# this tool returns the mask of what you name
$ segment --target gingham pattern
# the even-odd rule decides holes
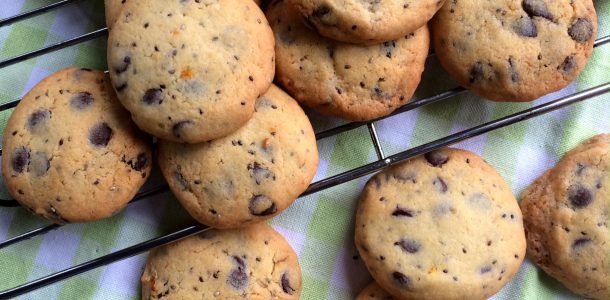
[[[303,299],[352,299],[370,279],[353,246],[353,223],[357,197],[367,178],[362,178],[298,200],[293,206],[272,221],[273,226],[286,237],[299,255],[304,277]],[[131,205],[122,213],[110,219],[90,224],[72,224],[47,234],[0,250],[0,291],[191,224],[191,220],[170,194],[166,193]],[[482,155],[508,180],[516,194],[520,193],[530,182],[557,161],[565,151],[595,133],[610,132],[610,94],[568,108],[471,139],[456,145]],[[376,123],[382,144],[388,155],[526,108],[560,96],[610,81],[610,44],[596,49],[586,70],[576,83],[562,91],[545,97],[530,104],[500,104],[481,101],[469,93]],[[86,0],[49,13],[0,29],[0,59],[4,59],[103,27],[103,1]],[[95,270],[26,295],[23,299],[126,299],[139,298],[139,280],[146,254],[138,256]],[[45,76],[68,65],[105,69],[105,39],[101,38],[18,64],[0,70],[0,102],[15,100]],[[320,164],[316,180],[339,173],[377,159],[367,129],[363,127],[319,142]],[[563,287],[527,262],[512,282],[493,299],[575,299]],[[20,208],[0,209],[0,241],[46,224]],[[425,97],[456,86],[432,58],[428,63],[422,85],[416,97]],[[0,19],[57,1],[53,0],[0,0]],[[600,37],[610,33],[610,2],[600,0],[596,3],[599,16]],[[311,113],[311,118],[317,130],[341,123]],[[0,125],[5,126],[7,113],[0,115]],[[150,185],[160,182],[158,173]]]

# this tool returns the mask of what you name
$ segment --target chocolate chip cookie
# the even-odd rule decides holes
[[[517,272],[524,258],[525,250],[525,239],[521,213],[517,202],[505,180],[489,165],[474,153],[457,149],[442,149],[391,167],[371,178],[364,188],[356,214],[355,242],[360,255],[376,282],[385,290],[398,299],[486,299],[500,290]]]
[[[394,1],[328,0],[286,0],[288,4],[298,11],[306,24],[323,36],[339,41],[361,44],[374,44],[399,39],[425,25],[443,4],[445,0]]]
[[[171,189],[189,213],[201,223],[218,228],[232,228],[244,226],[267,219],[283,211],[305,190],[315,174],[318,161],[318,154],[314,132],[307,117],[295,101],[278,88],[272,85],[268,91],[257,100],[254,116],[246,125],[230,135],[210,142],[193,145],[165,142],[160,142],[159,163],[162,171]]]
[[[295,252],[281,235],[264,222],[238,230],[210,230],[151,251],[141,279],[142,285],[142,299],[299,299],[302,287],[300,266]]]
[[[603,299],[610,299],[610,263],[608,255],[610,251],[610,234],[608,224],[610,209],[610,163],[609,155],[610,149],[610,135],[604,134],[592,138],[568,152],[560,162],[535,181],[522,195],[521,206],[523,210],[527,240],[527,249],[529,258],[547,273],[558,280],[574,292],[588,298]]]
[[[333,41],[319,36],[305,27],[302,23],[295,9],[288,6],[282,1],[275,1],[268,7],[267,16],[276,36],[277,79],[290,94],[302,103],[322,113],[357,121],[371,120],[388,114],[409,101],[420,81],[429,47],[429,32],[425,26],[396,40],[370,46],[363,46]]]
[[[262,11],[252,0],[184,1],[148,0],[144,6],[138,1],[125,2],[121,11],[122,15],[113,26],[108,43],[108,63],[111,78],[120,100],[131,113],[133,119],[140,128],[160,138],[177,142],[197,143],[225,136],[241,127],[252,115],[256,98],[267,90],[274,76],[274,37]]]
[[[475,0],[446,1],[432,22],[433,42],[439,60],[449,73],[461,84],[480,96],[497,101],[529,101],[563,88],[572,82],[583,69],[592,51],[597,32],[597,19],[592,0],[507,0],[497,1]]]
[[[377,283],[373,281],[359,293],[355,300],[394,300],[395,298],[381,288]]]
[[[86,69],[68,68],[53,74],[41,81],[25,95],[12,114],[4,131],[2,166],[3,177],[9,192],[21,205],[34,213],[57,223],[94,221],[108,217],[122,209],[132,198],[148,177],[152,166],[150,139],[141,133],[130,120],[128,115],[117,99],[107,77],[103,72]]]

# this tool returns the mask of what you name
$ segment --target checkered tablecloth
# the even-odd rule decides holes
[[[117,250],[184,227],[193,222],[169,192],[130,205],[125,211],[109,219],[89,224],[71,224],[49,233],[0,250],[0,290],[4,290]],[[353,247],[353,226],[357,197],[367,178],[361,178],[298,200],[295,204],[270,223],[287,238],[299,256],[304,280],[302,299],[352,299],[371,279]],[[604,95],[552,113],[471,139],[456,145],[480,154],[507,179],[516,195],[545,170],[553,165],[567,150],[596,133],[610,132],[610,95]],[[562,91],[547,96],[532,103],[502,104],[483,101],[469,93],[393,117],[376,124],[385,153],[392,154],[511,113],[572,93],[610,81],[610,44],[595,49],[593,57],[578,81]],[[103,0],[83,0],[75,4],[0,29],[0,60],[43,47],[104,26]],[[94,270],[28,294],[23,299],[138,299],[140,295],[139,279],[146,257],[146,253]],[[64,67],[75,66],[105,69],[105,38],[101,38],[0,69],[0,103],[17,99],[44,77]],[[320,163],[315,181],[377,160],[366,126],[319,141]],[[571,299],[576,297],[527,261],[517,276],[493,299]],[[0,208],[0,241],[47,224],[21,208]],[[456,86],[433,57],[427,63],[427,68],[416,98],[426,97]],[[0,0],[0,19],[59,0]],[[600,37],[610,34],[610,1],[597,0]],[[311,119],[317,131],[342,123],[310,112]],[[147,186],[153,186],[162,181],[157,173]],[[3,128],[9,113],[0,115],[0,124]],[[0,199],[9,197],[5,191],[0,191]]]

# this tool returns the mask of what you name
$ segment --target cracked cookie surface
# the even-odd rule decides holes
[[[397,40],[370,46],[362,46],[333,41],[319,36],[305,27],[294,10],[281,1],[275,1],[267,8],[267,16],[276,36],[277,79],[286,90],[300,102],[322,113],[357,121],[369,120],[386,115],[410,101],[413,94],[420,81],[429,47],[429,32],[426,26]]]
[[[108,62],[110,75],[119,99],[131,113],[134,121],[143,130],[159,138],[176,142],[197,143],[225,136],[241,127],[252,115],[256,98],[267,90],[274,77],[274,37],[264,15],[258,6],[250,0],[182,1],[149,0],[144,6],[138,1],[126,2],[109,36],[108,47]]]
[[[149,138],[140,132],[130,120],[129,115],[117,100],[107,77],[103,72],[86,69],[69,68],[50,75],[35,86],[26,94],[11,115],[4,133],[2,164],[3,177],[10,194],[27,209],[56,223],[92,221],[108,217],[120,210],[131,200],[150,174],[152,163],[152,156]]]
[[[606,299],[610,298],[610,264],[608,255],[610,251],[608,219],[610,214],[610,160],[608,156],[610,149],[610,135],[602,134],[588,140],[567,153],[559,163],[536,180],[522,195],[521,206],[523,210],[526,232],[529,258],[547,273],[561,282],[574,292],[589,298]]]
[[[297,257],[294,251],[282,236],[266,223],[259,223],[243,229],[223,230],[212,229],[151,251],[142,278],[142,299],[290,299],[299,299],[302,286],[301,272]]]
[[[486,299],[500,290],[517,272],[523,260],[525,252],[525,239],[521,213],[517,202],[505,180],[479,156],[464,150],[448,148],[426,154],[389,168],[371,178],[362,193],[356,215],[355,243],[361,257],[376,282],[385,290],[399,299]]]
[[[409,0],[395,1],[328,0],[285,0],[289,6],[297,10],[304,22],[314,29],[321,35],[338,41],[361,44],[374,44],[398,39],[417,30],[426,24],[443,4],[446,0],[423,0],[413,1]]]
[[[530,101],[569,85],[580,74],[590,57],[597,34],[597,19],[592,0],[508,0],[496,1],[474,0],[451,0],[446,2],[432,21],[433,43],[438,59],[456,81],[481,96],[496,101]]]
[[[192,145],[161,141],[159,152],[159,165],[171,189],[189,213],[201,223],[218,228],[232,228],[244,226],[267,219],[279,213],[289,206],[308,186],[316,172],[318,160],[318,154],[315,136],[309,120],[297,102],[273,84],[268,91],[257,100],[254,115],[243,127],[228,136],[205,143]]]

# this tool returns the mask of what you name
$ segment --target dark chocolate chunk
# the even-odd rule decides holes
[[[90,92],[81,92],[76,94],[71,98],[70,103],[71,107],[77,110],[83,110],[89,107],[94,101],[94,99]]]
[[[586,245],[592,242],[592,240],[588,238],[578,238],[580,239],[576,239],[572,244],[572,247],[573,249],[581,247]]]
[[[275,180],[275,174],[266,167],[258,162],[254,162],[247,165],[247,169],[250,173],[250,177],[254,179],[257,185],[259,185],[263,182],[267,180]]]
[[[392,278],[393,278],[395,282],[404,287],[409,287],[411,284],[411,279],[403,273],[396,271],[392,273]]]
[[[521,36],[526,37],[537,37],[538,31],[537,33],[537,28],[535,24],[531,18],[529,16],[525,15],[526,16],[522,16],[514,22],[512,28],[514,32]]]
[[[416,253],[420,250],[421,246],[422,245],[418,242],[414,240],[408,239],[403,239],[399,241],[394,243],[395,246],[400,246],[404,251],[412,254]]]
[[[109,127],[107,123],[102,122],[93,126],[89,131],[89,140],[94,146],[103,147],[107,146],[113,135],[113,130]]]
[[[569,55],[571,56],[567,56],[562,63],[558,67],[559,70],[562,70],[567,73],[572,73],[572,71],[576,69],[577,65],[576,59],[574,55]]]
[[[133,170],[134,169],[136,171],[140,171],[146,167],[148,162],[148,159],[146,153],[140,153],[135,160],[130,161],[129,164]]]
[[[441,177],[437,177],[437,178],[433,180],[433,184],[437,191],[443,193],[447,192],[448,188],[447,184],[446,183]]]
[[[577,42],[584,43],[588,41],[592,38],[594,30],[593,24],[589,19],[585,18],[580,18],[575,21],[568,30],[568,33],[573,40]]]
[[[314,10],[311,15],[312,17],[319,18],[323,17],[330,13],[331,11],[329,7],[322,5]]]
[[[288,275],[288,273],[284,273],[281,277],[281,285],[284,292],[290,295],[291,295],[296,291],[295,289],[291,287],[290,282]]]
[[[11,156],[11,165],[13,170],[18,173],[22,173],[25,169],[25,167],[29,164],[30,156],[30,149],[26,147],[17,147],[13,152]]]
[[[425,159],[433,166],[435,167],[439,167],[443,165],[448,162],[449,158],[447,155],[439,151],[431,151],[433,152],[429,152],[424,155]]]
[[[129,56],[125,56],[122,63],[115,67],[115,70],[116,74],[120,74],[126,71],[129,67],[131,63],[131,57]]]
[[[469,82],[471,83],[475,83],[480,80],[484,79],[484,75],[483,64],[480,62],[476,62],[471,68],[469,72]]]
[[[520,81],[520,77],[519,72],[518,72],[516,67],[516,63],[513,57],[509,57],[508,62],[508,71],[510,78],[513,83],[516,83]]]
[[[568,198],[571,204],[575,208],[583,208],[587,206],[593,202],[593,195],[589,189],[579,184],[575,184],[568,188]]]
[[[181,131],[186,128],[191,127],[194,125],[194,122],[189,120],[184,120],[182,121],[176,122],[172,127],[172,133],[175,137],[180,138],[181,138]]]
[[[51,114],[51,112],[47,109],[41,109],[32,113],[28,119],[28,123],[29,127],[33,130],[39,126],[48,119],[50,118]]]
[[[240,290],[245,288],[248,284],[248,276],[245,271],[246,268],[245,263],[241,258],[237,256],[232,256],[233,259],[237,265],[237,268],[232,270],[229,275],[228,282],[233,288]]]
[[[142,102],[143,102],[148,105],[157,105],[162,103],[164,99],[165,95],[163,89],[159,88],[153,88],[147,90],[142,98]]]
[[[174,171],[174,178],[176,181],[180,186],[182,191],[187,191],[185,190],[189,189],[189,185],[187,181],[184,177],[181,171],[181,167],[179,165],[177,169],[177,170]]]
[[[522,4],[523,8],[528,15],[532,17],[541,17],[545,18],[549,20],[553,20],[554,18],[543,0],[524,0]]]
[[[265,216],[273,214],[278,211],[275,202],[270,198],[265,195],[255,195],[250,199],[248,207],[251,214],[255,216]]]
[[[490,272],[491,272],[492,268],[489,264],[488,266],[485,266],[480,269],[480,273],[483,274]]]

